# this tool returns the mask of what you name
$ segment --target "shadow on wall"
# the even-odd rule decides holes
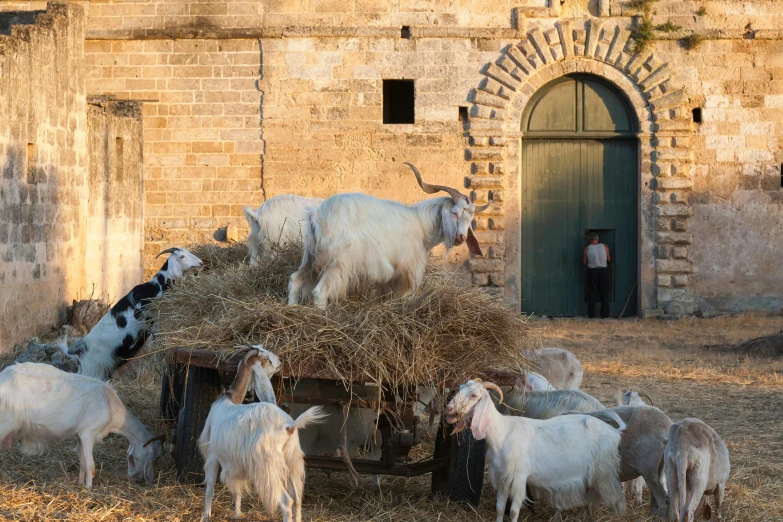
[[[59,323],[64,317],[66,305],[66,285],[68,278],[68,261],[76,258],[74,231],[78,225],[62,218],[61,205],[71,203],[62,201],[56,168],[51,165],[38,165],[34,144],[26,149],[11,144],[0,162],[0,286],[3,290],[0,296],[0,322],[4,325],[0,332],[0,352],[8,351],[25,336],[44,333],[47,327]]]

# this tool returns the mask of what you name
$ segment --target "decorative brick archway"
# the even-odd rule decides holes
[[[687,98],[681,85],[673,79],[673,66],[657,58],[650,50],[634,53],[630,30],[621,20],[562,20],[547,30],[537,27],[527,32],[527,39],[505,48],[498,60],[484,67],[478,88],[472,94],[466,158],[470,163],[470,175],[466,182],[478,202],[485,202],[491,192],[497,203],[475,223],[482,243],[490,245],[484,257],[470,260],[474,283],[495,288],[511,306],[519,306],[521,297],[520,206],[520,122],[525,105],[536,90],[552,79],[571,73],[590,73],[611,81],[627,95],[640,122],[640,269],[639,273],[640,313],[647,315],[663,312],[674,314],[692,313],[694,304],[687,282],[693,266],[688,257],[692,236],[688,231],[688,219],[693,214],[686,197],[692,185],[690,174],[693,153],[690,148],[691,124]]]

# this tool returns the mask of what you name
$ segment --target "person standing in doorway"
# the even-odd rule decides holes
[[[610,291],[608,263],[611,259],[610,252],[608,246],[599,242],[599,235],[595,232],[591,232],[589,236],[590,243],[585,247],[583,258],[583,263],[587,268],[588,272],[587,276],[588,288],[588,316],[595,319],[596,313],[596,299],[598,298],[601,303],[601,317],[606,319],[609,315],[609,295]]]

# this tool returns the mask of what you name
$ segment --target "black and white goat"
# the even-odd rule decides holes
[[[423,281],[428,255],[438,244],[445,244],[447,252],[454,246],[466,243],[473,254],[482,255],[479,243],[473,233],[471,222],[475,214],[486,209],[490,203],[478,207],[458,190],[450,187],[424,183],[417,169],[411,163],[406,163],[413,171],[420,186],[425,193],[447,192],[450,196],[425,200],[411,205],[405,205],[396,201],[383,200],[361,193],[338,194],[327,199],[313,211],[309,213],[302,261],[298,270],[290,276],[288,301],[291,306],[313,297],[314,303],[319,309],[345,296],[352,287],[361,281],[386,287],[398,296],[417,289]]]
[[[120,434],[131,442],[127,453],[129,480],[143,480],[150,486],[154,481],[154,462],[163,455],[162,436],[154,436],[123,404],[111,386],[94,378],[68,373],[46,364],[38,363],[20,363],[8,367],[0,373],[0,439],[9,450],[14,439],[19,439],[23,454],[40,454],[50,442],[76,438],[80,464],[78,484],[91,489],[94,470],[93,445],[100,442],[110,433]]]
[[[79,360],[79,374],[105,380],[109,379],[113,371],[138,354],[145,343],[150,331],[149,317],[145,315],[144,306],[167,290],[172,281],[182,277],[185,271],[190,268],[200,268],[204,265],[200,259],[185,249],[179,248],[170,248],[157,255],[170,254],[166,262],[152,279],[135,287],[109,310],[85,337],[68,347],[62,346],[66,354]]]

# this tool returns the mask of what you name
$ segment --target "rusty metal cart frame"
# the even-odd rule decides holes
[[[440,419],[433,456],[416,462],[408,462],[409,451],[419,442],[416,437],[416,423],[411,402],[398,401],[396,397],[406,395],[363,382],[352,382],[350,392],[342,381],[322,377],[314,370],[308,376],[297,379],[276,375],[272,380],[279,403],[299,403],[313,405],[334,405],[378,409],[386,413],[379,415],[382,455],[381,460],[353,459],[352,464],[356,472],[410,477],[432,473],[432,494],[447,493],[452,500],[478,504],[483,485],[486,444],[473,438],[469,430],[449,436],[450,428]],[[243,353],[221,356],[209,350],[178,348],[169,361],[169,371],[163,375],[160,402],[161,416],[175,423],[175,459],[178,481],[189,483],[203,481],[203,463],[197,442],[212,403],[220,392],[222,385],[231,383]],[[306,467],[313,469],[349,471],[347,463],[336,457],[306,456]],[[501,372],[488,372],[482,376],[502,385],[512,385],[515,376]]]

